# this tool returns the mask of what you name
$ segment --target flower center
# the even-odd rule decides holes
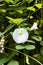
[[[22,34],[22,30],[19,30],[19,35],[21,38]]]

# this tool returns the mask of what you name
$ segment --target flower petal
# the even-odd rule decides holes
[[[37,29],[38,29],[37,24],[35,21],[33,25],[30,29],[30,31]]]
[[[29,35],[26,29],[24,28],[18,28],[14,30],[13,34],[13,38],[16,43],[23,43],[27,41]]]

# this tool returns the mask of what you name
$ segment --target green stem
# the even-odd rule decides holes
[[[10,50],[18,52],[24,55],[25,56],[27,56],[35,61],[41,65],[43,65],[41,62],[34,58],[21,52],[15,49],[4,47],[5,48],[9,49]]]
[[[25,65],[25,55],[24,57],[24,65]],[[24,55],[25,53],[25,48],[24,50]]]
[[[35,13],[42,8],[43,8],[43,7],[42,7],[38,9],[29,16],[31,16]]]
[[[28,57],[32,59],[41,65],[43,65],[43,64],[36,59],[30,56]]]

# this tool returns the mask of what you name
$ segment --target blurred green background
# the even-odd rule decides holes
[[[3,41],[4,45],[4,51],[2,54],[0,51],[0,65],[4,64],[5,65],[43,65],[43,0],[0,0],[0,43],[1,45],[1,40],[4,36],[4,43]],[[23,44],[19,44],[15,43],[12,37],[12,32],[13,34],[14,29],[21,27],[19,28],[23,27],[24,28],[28,31],[29,34],[29,38],[28,41]],[[34,30],[30,32],[30,29],[34,22],[37,22],[38,26],[38,29],[36,30]],[[28,59],[28,62],[31,64],[27,64],[26,61]],[[25,46],[26,46],[26,48],[22,48]],[[1,50],[1,46],[0,44],[0,48]],[[35,50],[34,48],[35,46]],[[27,59],[25,58],[27,57]],[[28,57],[27,56],[28,55]]]

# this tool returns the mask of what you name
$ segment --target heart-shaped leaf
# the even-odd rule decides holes
[[[27,7],[27,10],[34,11],[35,11],[35,9],[32,5],[31,7]]]
[[[42,4],[40,3],[34,5],[38,8],[41,8],[42,6]]]
[[[11,23],[15,23],[16,24],[20,23],[23,19],[21,18],[14,19],[10,17],[5,17],[9,19]]]

